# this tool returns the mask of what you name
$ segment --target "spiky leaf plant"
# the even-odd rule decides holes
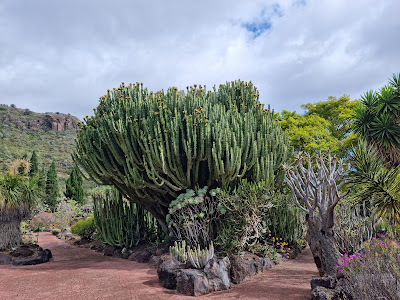
[[[85,118],[84,122],[80,124],[76,148],[73,158],[95,181],[116,187],[125,197],[150,211],[159,221],[165,232],[169,232],[165,221],[169,204],[187,189],[194,189],[196,185],[223,188],[236,185],[240,179],[247,179],[251,181],[267,181],[270,186],[283,182],[284,175],[281,165],[290,157],[291,151],[287,138],[275,120],[273,112],[264,109],[259,100],[259,93],[251,82],[233,81],[208,91],[202,86],[187,87],[187,92],[181,92],[175,87],[155,93],[149,91],[140,84],[121,85],[118,89],[108,90],[107,94],[101,97],[99,106],[94,110],[94,116]]]
[[[31,206],[34,204],[38,196],[37,181],[37,177],[29,178],[27,175],[29,171],[29,163],[25,160],[19,160],[11,164],[9,171],[6,174],[0,175],[0,250],[9,249],[17,245],[22,241],[22,237],[20,229],[20,222],[29,214]],[[20,165],[24,166],[24,174],[19,174],[16,170]]]
[[[355,118],[354,127],[354,131],[357,133],[371,145],[376,148],[381,158],[387,166],[396,166],[400,164],[400,74],[394,74],[388,85],[382,88],[378,92],[368,91],[361,98],[361,104],[355,110],[354,114]]]

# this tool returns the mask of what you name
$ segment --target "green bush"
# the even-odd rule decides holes
[[[256,244],[262,236],[266,229],[263,226],[262,219],[263,211],[266,207],[267,203],[267,195],[269,190],[268,185],[263,182],[254,183],[250,183],[243,179],[240,184],[232,192],[228,191],[224,191],[217,197],[226,212],[221,218],[221,225],[218,231],[218,236],[216,240],[218,247],[218,251],[225,254],[235,254],[247,249]]]
[[[74,225],[71,226],[71,233],[79,235],[84,238],[89,239],[95,231],[96,229],[95,221],[93,216],[89,217],[89,218],[77,221]]]

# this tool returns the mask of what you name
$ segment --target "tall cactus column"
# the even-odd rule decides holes
[[[235,80],[210,91],[201,86],[187,87],[187,93],[179,92],[175,87],[156,93],[150,92],[138,83],[127,86],[123,84],[117,89],[110,90],[100,98],[100,103],[94,111],[94,116],[85,118],[79,126],[76,151],[73,156],[74,160],[85,169],[90,176],[99,183],[113,185],[128,199],[142,206],[153,214],[167,231],[165,220],[170,202],[187,189],[197,185],[204,186],[225,188],[236,185],[239,179],[245,178],[251,181],[266,180],[272,185],[283,180],[284,174],[281,166],[290,155],[291,151],[287,137],[275,121],[273,112],[264,109],[260,103],[257,89],[250,83]]]

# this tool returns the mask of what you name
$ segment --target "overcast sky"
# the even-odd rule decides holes
[[[300,104],[325,100],[330,96],[350,95],[352,99],[359,98],[362,93],[370,89],[376,89],[387,83],[392,74],[400,72],[400,0],[317,0],[295,1],[228,0],[184,1],[170,0],[148,1],[22,0],[0,0],[0,79],[1,103],[29,109],[38,112],[57,112],[70,113],[82,119],[86,115],[92,115],[100,96],[123,81],[127,83],[143,82],[149,89],[155,91],[174,86],[183,89],[192,84],[206,84],[208,88],[236,79],[251,81],[260,89],[261,102],[268,104],[276,111],[289,110],[301,111]]]

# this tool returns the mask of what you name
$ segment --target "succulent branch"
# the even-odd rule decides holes
[[[170,247],[170,253],[174,258],[183,263],[190,262],[191,266],[197,269],[203,269],[206,265],[210,259],[214,258],[214,247],[212,241],[209,246],[209,247],[202,250],[199,245],[193,249],[189,246],[186,247],[186,241],[180,242],[175,242],[175,245]]]

